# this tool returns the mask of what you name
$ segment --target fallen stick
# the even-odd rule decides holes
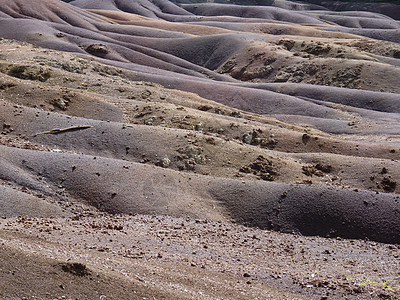
[[[88,125],[82,125],[78,126],[73,126],[65,128],[60,129],[58,128],[53,129],[49,131],[46,131],[38,133],[33,136],[35,136],[43,134],[56,134],[63,133],[69,131],[81,130],[82,129],[92,128],[94,126]]]

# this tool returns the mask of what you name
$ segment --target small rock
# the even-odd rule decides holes
[[[250,133],[245,133],[242,137],[242,141],[247,144],[251,144],[253,140],[252,134]]]
[[[302,140],[303,144],[305,144],[305,145],[310,141],[311,137],[309,134],[305,133],[304,135],[303,133]]]
[[[194,130],[199,131],[203,131],[203,123],[199,122],[201,123],[199,123],[195,125],[194,126]]]
[[[230,115],[233,117],[235,117],[240,118],[241,116],[240,112],[238,111],[233,111],[233,113],[232,111]]]
[[[87,52],[93,55],[99,56],[103,56],[109,53],[110,53],[110,51],[107,47],[106,45],[100,44],[89,44],[85,49]]]
[[[151,117],[146,120],[145,120],[144,124],[147,125],[153,125],[153,124],[156,119],[156,117],[152,116],[154,117]]]
[[[68,103],[66,100],[62,99],[54,99],[53,101],[53,105],[64,111],[67,109]]]
[[[163,158],[160,162],[160,166],[164,168],[168,168],[171,164],[171,160],[167,157]]]

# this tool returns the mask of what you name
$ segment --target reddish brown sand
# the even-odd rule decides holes
[[[0,201],[0,297],[7,299],[181,299],[398,299],[400,295],[400,163],[399,16],[378,5],[367,6],[369,11],[336,12],[331,9],[349,9],[328,4],[324,7],[280,1],[270,6],[246,6],[215,4],[176,4],[166,1],[111,1],[77,0],[67,4],[60,1],[3,0],[0,9]],[[393,4],[392,11],[400,8]]]

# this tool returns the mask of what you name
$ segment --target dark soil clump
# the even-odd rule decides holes
[[[67,263],[62,265],[62,270],[65,272],[71,273],[71,274],[82,277],[85,276],[90,275],[90,271],[88,269],[84,264],[80,263]]]

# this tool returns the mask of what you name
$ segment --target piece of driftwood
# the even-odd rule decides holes
[[[77,126],[73,126],[61,129],[57,128],[47,131],[42,132],[35,134],[35,136],[43,134],[58,134],[70,131],[75,131],[90,128],[94,127],[90,125],[79,125]]]

